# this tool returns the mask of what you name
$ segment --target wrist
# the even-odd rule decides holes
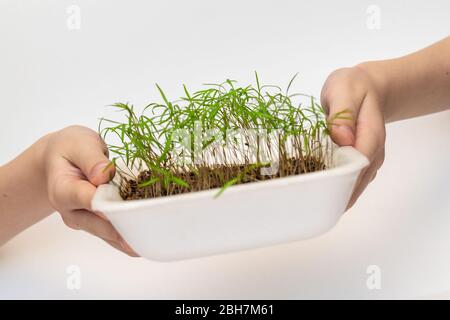
[[[43,204],[47,207],[52,210],[48,195],[47,170],[48,146],[49,142],[51,138],[54,133],[50,133],[42,137],[32,145],[32,151],[31,161],[33,169],[32,172],[34,173],[33,175],[37,182],[42,194],[40,196],[44,200]]]
[[[49,138],[47,136],[40,139],[17,157],[0,168],[2,179],[0,179],[0,194],[2,194],[2,200],[0,203],[0,246],[20,232],[49,215],[54,211],[50,204],[47,191],[44,156],[46,151],[46,147]]]

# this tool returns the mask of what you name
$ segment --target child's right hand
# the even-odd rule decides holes
[[[332,120],[333,124],[330,127],[332,140],[337,144],[341,146],[353,146],[367,157],[371,164],[361,172],[356,184],[352,195],[348,204],[348,208],[352,206],[370,182],[375,178],[377,171],[383,163],[385,152],[385,125],[382,110],[382,105],[384,101],[384,95],[379,88],[376,87],[374,82],[364,68],[364,64],[356,67],[339,69],[330,74],[323,87],[321,95],[321,103],[327,111],[329,115],[329,119],[333,119],[333,115],[344,110],[348,110],[349,114],[344,114],[352,120],[338,119]]]

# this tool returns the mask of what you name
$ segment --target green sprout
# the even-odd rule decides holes
[[[127,103],[117,103],[112,106],[125,114],[125,122],[102,118],[99,124],[99,132],[106,142],[110,151],[115,155],[111,163],[117,167],[120,179],[120,193],[123,199],[150,198],[218,188],[217,197],[232,185],[265,180],[322,170],[330,166],[332,147],[329,137],[329,128],[333,121],[327,121],[325,111],[312,96],[289,93],[296,76],[291,79],[285,92],[279,86],[262,85],[255,71],[256,85],[241,87],[232,79],[219,84],[205,84],[203,89],[192,93],[183,85],[184,96],[175,101],[170,101],[160,86],[156,85],[163,102],[148,104],[140,114],[136,113],[133,106]],[[276,164],[276,171],[263,174],[263,170]],[[345,111],[332,118],[345,118]],[[306,104],[296,101],[300,98],[307,99]],[[109,142],[111,138],[116,139],[118,143]],[[123,165],[115,165],[120,160]]]

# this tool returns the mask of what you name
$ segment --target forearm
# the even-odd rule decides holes
[[[25,229],[49,215],[54,211],[51,207],[48,199],[46,183],[43,160],[43,155],[48,136],[42,138],[13,160],[0,168],[0,246]]]
[[[382,98],[382,107],[386,122],[394,121],[442,111],[450,108],[450,36],[439,42],[412,54],[399,58],[388,60],[367,62],[358,66],[366,71],[373,80]]]

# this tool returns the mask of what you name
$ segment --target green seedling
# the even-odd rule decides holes
[[[157,85],[162,102],[148,104],[139,115],[129,103],[117,103],[112,106],[125,114],[124,121],[100,118],[99,131],[114,156],[111,164],[115,165],[120,160],[122,165],[117,166],[121,196],[125,199],[151,198],[219,188],[216,198],[232,185],[260,181],[323,170],[331,165],[332,144],[329,138],[329,129],[335,119],[345,119],[349,116],[345,110],[327,122],[324,110],[312,96],[290,93],[295,76],[289,82],[286,91],[277,86],[261,84],[259,77],[255,72],[256,84],[242,87],[232,80],[217,84],[205,84],[201,90],[191,92],[183,85],[184,95],[176,101],[170,101],[161,87]],[[277,171],[264,175],[261,170],[270,166],[276,162]],[[119,142],[113,144],[112,138]]]

